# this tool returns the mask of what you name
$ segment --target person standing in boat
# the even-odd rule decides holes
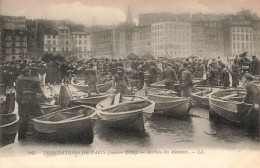
[[[223,87],[226,88],[230,86],[229,75],[229,71],[227,66],[224,66],[226,67],[222,70],[221,75],[221,76],[220,80]]]
[[[163,74],[165,81],[165,89],[172,90],[175,82],[177,81],[177,76],[175,70],[172,68],[170,63],[169,63],[165,65],[167,66],[166,67],[164,71],[163,70]]]
[[[260,128],[259,124],[260,120],[260,114],[259,116],[260,110],[260,88],[254,84],[253,80],[253,76],[251,74],[247,73],[246,72],[242,80],[243,85],[246,89],[247,94],[246,95],[244,101],[244,102],[249,104],[253,104],[253,112],[252,121],[250,126],[249,128],[251,132],[252,130],[253,135],[259,138],[260,134]]]
[[[192,74],[188,69],[188,64],[189,63],[185,62],[183,64],[183,69],[181,73],[180,80],[181,93],[181,97],[190,97],[191,95],[191,90],[193,86],[192,82],[192,78],[193,78]]]
[[[30,116],[37,117],[43,114],[40,107],[39,101],[37,95],[39,93],[43,95],[43,98],[47,99],[43,93],[40,87],[40,81],[37,75],[31,75],[31,71],[34,67],[28,67],[24,69],[23,69],[22,73],[18,78],[16,82],[16,100],[18,104],[18,114],[20,118],[19,123],[18,136],[18,140],[21,140],[26,138],[27,127],[29,123],[29,118]]]
[[[238,88],[237,87],[239,86],[240,74],[240,68],[237,60],[235,59],[232,65],[231,64],[231,69],[232,83],[232,87]]]
[[[96,71],[93,67],[94,65],[93,63],[89,63],[88,66],[88,67],[85,71],[85,81],[88,85],[88,96],[91,96],[91,91],[94,90],[95,90],[96,93],[99,94],[99,91],[97,87],[98,78],[97,73],[97,69]]]
[[[113,81],[113,85],[112,85],[115,90],[116,93],[127,94],[129,85],[130,85],[129,82],[127,75],[125,74],[123,69],[122,67],[118,67],[117,70],[117,74],[114,76]]]

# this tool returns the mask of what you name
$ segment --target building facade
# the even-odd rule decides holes
[[[80,32],[72,32],[72,40],[73,44],[72,49],[74,56],[76,56],[78,60],[91,58],[92,57],[91,46],[90,35],[86,34],[88,33]]]
[[[73,55],[72,51],[73,45],[71,36],[69,28],[65,27],[61,26],[63,27],[59,27],[58,29],[44,35],[44,53],[51,53],[54,55],[60,54],[60,55],[64,56],[67,60],[71,59],[72,55]]]
[[[91,37],[92,56],[98,58],[113,58],[114,54],[114,50],[113,43],[114,45],[113,38],[114,40],[113,36],[114,36],[113,34],[114,30],[112,29],[107,29],[105,30],[104,30],[93,32],[92,31],[90,39]]]
[[[192,22],[191,25],[191,55],[195,56],[204,57],[205,51],[205,43],[204,28],[203,23],[202,21],[198,21],[196,22]]]
[[[151,53],[151,26],[138,26],[134,28],[132,34],[133,49],[133,53],[139,56],[143,56],[148,53]]]
[[[189,22],[180,22],[176,21],[178,22],[161,22],[152,24],[151,29],[151,40],[152,48],[151,46],[152,54],[156,57],[167,57],[171,58],[176,57],[186,57],[191,55],[191,23]]]
[[[1,60],[4,61],[11,61],[22,60],[27,58],[27,37],[26,22],[25,17],[4,16],[0,16],[1,22],[1,50]]]

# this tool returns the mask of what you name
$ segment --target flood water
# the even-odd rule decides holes
[[[47,150],[103,150],[132,150],[143,151],[160,149],[181,148],[208,148],[239,149],[259,149],[260,142],[251,137],[245,129],[226,123],[219,123],[215,121],[210,121],[209,116],[208,109],[193,107],[190,111],[190,115],[186,118],[179,119],[177,118],[171,118],[159,115],[153,115],[151,119],[145,123],[145,132],[141,133],[125,131],[125,130],[112,129],[105,127],[98,121],[96,123],[94,129],[94,140],[92,144],[78,143],[80,144],[67,144],[42,140],[35,138],[29,138],[22,142],[15,141],[15,143],[6,146],[1,149],[1,154],[9,154],[14,153],[18,155],[25,154],[32,149],[41,152]]]

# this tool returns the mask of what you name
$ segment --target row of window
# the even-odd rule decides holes
[[[54,51],[58,51],[56,47],[51,48],[53,47],[47,47],[47,50],[48,52],[52,51],[56,52]],[[62,48],[62,51],[69,51],[69,50],[68,46],[67,48]],[[45,50],[46,52],[46,49]]]
[[[86,38],[88,36],[86,35],[73,35],[74,38]]]
[[[153,32],[151,33],[152,37],[157,36],[164,36],[162,35],[166,36],[169,36],[174,35],[172,36],[179,35],[190,36],[190,31],[176,31],[170,30],[172,31],[163,31]]]
[[[83,42],[80,40],[74,40],[74,43],[77,44],[83,44],[84,41],[84,44],[87,44],[87,40],[84,40]]]
[[[252,40],[252,34],[248,35],[250,34],[244,34],[246,35],[242,34],[233,34],[233,40],[243,40],[250,41],[251,38]]]
[[[13,49],[2,49],[2,54],[24,54],[26,50],[22,49],[17,49],[11,48]]]
[[[47,44],[55,44],[53,45],[59,44],[63,44],[61,45],[65,44],[68,45],[69,43],[69,41],[58,41],[52,40],[54,41],[48,40],[47,39]],[[46,40],[45,43],[46,45]]]
[[[22,36],[6,36],[5,40],[8,41],[25,41],[28,39],[26,37]]]
[[[45,38],[51,39],[55,39],[62,38],[60,39],[66,38],[70,38],[70,35],[59,35],[61,36],[55,35],[45,35]]]
[[[251,33],[252,29],[253,28],[247,27],[233,27],[231,28],[232,32],[247,32]]]
[[[190,43],[191,39],[187,37],[186,38],[182,37],[177,37],[177,38],[170,36],[172,37],[168,37],[162,38],[163,37],[159,38],[154,38],[152,39],[152,43],[158,43],[169,42],[173,42],[186,43]]]
[[[252,43],[233,43],[233,49],[252,49]]]
[[[191,25],[190,24],[176,23],[165,23],[163,24],[158,24],[152,25],[151,30],[154,31],[158,31],[164,28],[165,29],[190,29],[191,27]]]

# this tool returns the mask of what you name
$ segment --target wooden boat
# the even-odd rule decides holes
[[[193,106],[197,106],[207,108],[209,107],[209,95],[217,91],[218,90],[220,90],[220,88],[201,87],[195,87],[193,93],[191,95],[191,102]]]
[[[125,129],[135,131],[139,131],[141,132],[145,130],[144,125],[146,121],[150,119],[154,111],[154,107],[155,103],[153,101],[147,100],[141,97],[131,96],[121,96],[119,103],[114,104],[112,103],[117,101],[111,96],[98,104],[96,108],[100,110],[99,114],[103,125],[113,128]]]
[[[150,94],[149,96],[148,94],[148,99],[154,101],[155,103],[155,114],[161,114],[169,116],[187,116],[190,108],[190,98],[181,97],[175,96],[169,96],[161,94]]]
[[[149,87],[148,86],[147,88],[145,83],[144,86],[141,90],[136,92],[135,95],[141,97],[146,97],[151,94],[157,94],[169,96],[177,96],[178,93],[174,91],[165,89],[161,89]]]
[[[62,140],[69,141],[78,140],[81,138],[87,138],[88,141],[92,143],[93,141],[93,129],[95,121],[97,118],[97,111],[95,108],[87,106],[78,106],[71,108],[65,109],[44,115],[33,119],[34,127],[35,130],[40,138],[42,138],[50,140]]]
[[[78,83],[74,83],[73,79],[72,81],[72,86],[81,91],[88,92],[88,85],[83,83],[85,82],[83,81],[82,81]],[[99,91],[99,92],[103,93],[109,90],[112,86],[112,82],[110,81],[102,84],[98,84],[97,87]]]
[[[12,113],[10,114],[1,114],[0,117],[0,132],[1,136],[0,141],[0,145],[3,146],[13,143],[14,143],[15,137],[17,133],[19,125],[19,118],[18,114]]]
[[[109,97],[111,95],[108,93],[101,93],[97,94],[95,93],[90,96],[86,95],[86,94],[83,96],[75,96],[69,101],[68,106],[74,106],[83,105],[87,105],[95,107],[98,103]]]
[[[211,119],[217,118],[222,120],[224,121],[228,121],[234,123],[244,124],[248,124],[250,123],[250,119],[252,116],[253,111],[252,108],[252,104],[248,104],[243,102],[244,96],[245,98],[246,92],[242,90],[229,89],[231,90],[221,90],[214,93],[209,96],[209,114]]]
[[[165,85],[164,80],[162,81],[156,82],[150,85],[152,88],[165,89]],[[194,85],[203,84],[204,80],[198,79],[194,79],[193,82]],[[179,83],[175,83],[174,85],[174,89],[175,91],[179,91],[180,89],[180,84]]]
[[[44,103],[42,104],[40,104],[42,110],[44,114],[52,113],[53,112],[61,109],[62,107],[60,105],[56,105]]]
[[[171,116],[183,116],[187,115],[190,108],[190,98],[178,97],[176,92],[169,90],[164,89],[147,88],[145,85],[144,88],[135,94],[141,96],[146,97],[150,100],[154,101],[155,103],[155,110],[154,114],[161,114]]]

